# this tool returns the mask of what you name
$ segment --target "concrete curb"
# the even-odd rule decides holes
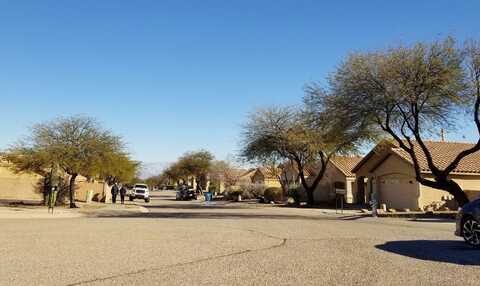
[[[432,213],[414,212],[410,212],[412,213],[405,212],[407,213],[380,213],[379,212],[378,217],[387,218],[415,218],[424,219],[428,218],[432,219],[436,218],[447,219],[455,219],[457,215],[457,212],[440,212],[436,213],[436,212]]]

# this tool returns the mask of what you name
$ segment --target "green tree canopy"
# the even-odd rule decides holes
[[[210,152],[203,150],[198,151],[188,152],[183,155],[174,163],[167,168],[162,172],[161,177],[163,181],[177,181],[175,182],[183,181],[184,183],[188,181],[188,179],[192,177],[196,179],[202,189],[205,189],[207,182],[209,173],[214,157]]]
[[[123,182],[128,183],[134,180],[138,172],[140,167],[140,163],[135,161],[131,159],[128,153],[122,152],[109,152],[104,155],[104,159],[103,163],[99,167],[99,171],[100,177],[104,178],[110,185],[117,182]]]
[[[202,190],[206,189],[207,180],[207,176],[212,162],[214,157],[211,153],[205,150],[199,150],[201,151],[188,152],[183,155],[179,159],[177,163],[177,168],[184,174],[188,176],[192,176],[196,178],[198,185]]]
[[[37,124],[32,127],[30,136],[11,147],[7,152],[6,158],[12,162],[16,170],[20,172],[31,171],[41,174],[43,170],[56,167],[62,170],[70,176],[69,193],[70,207],[75,207],[75,181],[79,174],[89,178],[103,175],[119,175],[122,171],[117,170],[113,171],[118,166],[112,167],[112,163],[127,162],[123,143],[119,137],[104,129],[93,118],[82,116],[71,116]]]
[[[294,162],[298,170],[300,179],[303,187],[307,193],[309,205],[314,203],[313,193],[323,176],[331,157],[336,154],[354,152],[357,148],[357,144],[369,134],[368,130],[363,129],[364,125],[359,125],[355,128],[345,122],[341,123],[348,128],[332,128],[327,124],[331,116],[323,112],[317,115],[310,110],[310,106],[306,105],[302,110],[291,108],[274,107],[258,110],[250,115],[248,121],[243,129],[241,154],[247,161],[260,163],[264,165],[269,162],[275,162],[279,160],[284,160]],[[308,165],[318,166],[316,174],[308,182],[305,172]]]

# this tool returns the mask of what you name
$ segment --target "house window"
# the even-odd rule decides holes
[[[343,182],[334,182],[334,188],[337,189],[345,189],[345,183]]]

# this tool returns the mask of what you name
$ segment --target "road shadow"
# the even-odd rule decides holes
[[[314,221],[325,220],[338,220],[334,217],[291,215],[258,214],[235,212],[160,212],[138,213],[129,212],[127,213],[110,213],[100,213],[90,214],[90,217],[103,218],[140,218],[163,219],[215,219],[213,220],[222,219],[258,219],[281,220],[310,220]]]
[[[337,208],[335,205],[323,203],[319,203],[314,205],[308,205],[304,204],[300,205],[283,203],[279,203],[275,206],[284,208],[303,209],[318,209],[337,210],[339,213],[341,210],[341,208]],[[344,205],[344,206],[343,210],[350,211],[360,211],[365,208],[363,206],[355,205]]]
[[[165,194],[151,193],[150,196],[150,198],[163,199],[167,199],[171,200],[171,199],[175,200],[175,195],[172,196],[171,194]]]
[[[375,246],[377,249],[421,260],[448,263],[460,265],[475,266],[480,266],[480,250],[472,248],[462,241],[438,240],[411,240],[409,241],[393,241],[380,245]]]
[[[363,215],[353,215],[345,216],[338,218],[341,220],[349,221],[358,220],[360,219],[367,218],[371,217],[371,215],[365,215],[361,214]]]
[[[255,208],[255,206],[241,205],[233,205],[223,204],[219,205],[211,204],[200,203],[202,204],[184,203],[180,203],[173,205],[174,204],[156,205],[144,205],[145,208],[154,210],[169,209],[186,209],[184,210],[193,209],[230,209],[228,210],[237,209],[250,209]]]
[[[420,218],[416,218],[412,219],[407,220],[411,222],[428,223],[455,223],[455,221],[454,219],[444,218],[424,218],[426,219]]]

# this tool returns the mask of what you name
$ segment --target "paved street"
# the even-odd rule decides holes
[[[480,251],[471,250],[453,235],[454,223],[442,221],[410,221],[403,219],[377,219],[328,213],[318,210],[283,208],[244,203],[232,203],[176,202],[173,192],[154,192],[152,202],[145,205],[150,212],[100,212],[87,217],[50,219],[1,219],[0,252],[0,285],[478,285],[480,274]]]

